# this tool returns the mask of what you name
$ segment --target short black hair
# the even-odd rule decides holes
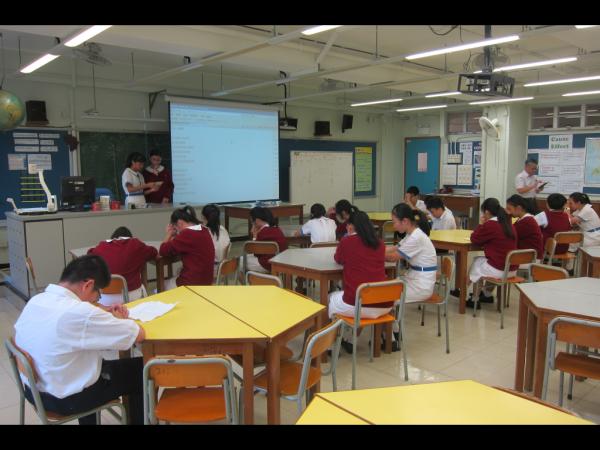
[[[250,210],[250,216],[253,223],[257,218],[265,222],[270,226],[275,226],[276,224],[275,220],[271,211],[267,208],[257,206]]]
[[[310,213],[311,219],[320,218],[326,215],[326,210],[323,204],[317,203],[316,203],[311,206]]]
[[[583,193],[577,192],[573,192],[569,197],[573,200],[579,203],[584,204],[590,204],[591,202],[588,195]]]
[[[127,227],[121,226],[116,229],[111,236],[111,239],[114,239],[122,237],[129,237],[129,238],[133,237],[132,233],[131,232]]]
[[[149,153],[149,157],[156,156],[158,156],[162,158],[162,155],[160,151],[155,149]]]
[[[532,158],[528,158],[525,162],[525,165],[530,164],[530,163],[532,164],[536,164],[537,166],[538,162],[536,159]]]
[[[188,205],[185,206],[185,207],[177,209],[172,213],[170,219],[170,223],[174,225],[180,220],[189,223],[193,223],[196,225],[201,224],[197,217],[194,208]]]
[[[433,208],[438,209],[444,209],[445,207],[441,198],[432,196],[429,196],[425,198],[424,202],[428,210]]]
[[[111,278],[111,274],[107,265],[103,258],[97,255],[85,255],[71,261],[65,268],[62,273],[60,278],[60,282],[75,283],[93,279],[94,283],[96,289],[102,289],[109,285]]]
[[[142,153],[138,152],[133,152],[128,155],[126,163],[126,167],[131,167],[132,163],[135,162],[140,162],[144,163],[146,162],[146,158]]]
[[[550,209],[555,210],[562,210],[567,202],[567,198],[563,195],[558,193],[552,193],[554,194],[550,194],[547,198],[547,203]]]
[[[417,197],[420,193],[420,191],[418,187],[416,186],[410,186],[405,192],[413,195],[417,195]]]

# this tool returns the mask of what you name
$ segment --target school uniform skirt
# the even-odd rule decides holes
[[[248,271],[252,271],[262,273],[269,273],[266,269],[261,266],[256,256],[252,254],[248,254],[246,257],[247,259],[246,266]]]
[[[489,264],[486,257],[482,256],[483,257],[476,257],[473,262],[470,270],[469,275],[470,281],[474,283],[478,281],[483,277],[502,278],[504,271],[495,268]],[[510,271],[508,274],[509,277],[515,276],[517,271]]]
[[[328,313],[330,320],[335,314],[348,317],[354,317],[355,313],[355,306],[348,304],[343,301],[343,291],[334,291],[329,296]],[[374,319],[386,314],[391,311],[391,307],[382,308],[368,307],[361,307],[361,318]]]
[[[423,301],[429,299],[432,295],[435,287],[436,277],[436,271],[429,271],[425,272],[409,269],[404,276],[399,277],[405,281],[406,285],[405,303],[411,303]]]
[[[123,298],[121,294],[102,294],[100,298],[99,303],[105,306],[109,306],[123,304]],[[146,290],[143,283],[140,288],[128,292],[129,302],[133,301],[141,298],[147,296]]]
[[[145,207],[146,203],[145,197],[142,193],[142,195],[127,195],[125,201],[125,208],[128,209],[129,205],[132,204],[136,206],[136,208]]]

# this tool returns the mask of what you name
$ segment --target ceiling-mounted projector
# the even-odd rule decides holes
[[[511,98],[513,96],[514,82],[514,78],[489,72],[483,72],[475,74],[460,74],[459,77],[457,90],[463,94],[484,96],[491,97],[507,97]]]
[[[279,121],[279,129],[282,130],[293,131],[297,130],[297,127],[298,119],[290,118],[285,117],[287,118],[280,118]]]

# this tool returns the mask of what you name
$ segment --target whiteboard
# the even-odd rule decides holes
[[[352,203],[353,183],[353,152],[313,151],[300,151],[292,150],[290,154],[290,203],[301,203],[305,205],[305,210],[309,210],[313,203],[322,203],[326,209],[332,206],[340,199],[346,199]]]

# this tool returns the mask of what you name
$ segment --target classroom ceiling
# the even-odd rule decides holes
[[[378,112],[426,104],[453,103],[464,105],[483,98],[463,95],[447,98],[423,99],[424,94],[457,89],[458,74],[480,69],[483,48],[408,61],[402,57],[410,54],[484,39],[484,25],[445,26],[441,25],[346,26],[310,36],[299,34],[309,26],[294,25],[176,26],[115,25],[90,40],[100,45],[101,53],[111,65],[93,65],[96,87],[151,92],[166,90],[169,94],[202,96],[207,98],[268,103],[282,102],[285,98],[291,104],[349,109],[351,103],[398,97],[406,99],[400,103],[368,106],[363,110]],[[571,63],[507,72],[516,79],[515,96],[535,96],[534,103],[550,103],[564,99],[562,93],[600,89],[599,81],[535,87],[522,87],[527,82],[594,75],[600,75],[600,27],[577,29],[573,26],[545,25],[513,26],[492,26],[492,37],[520,34],[520,40],[498,46],[498,57],[506,62],[497,65],[515,64],[574,56],[579,59]],[[0,26],[5,54],[6,86],[13,79],[19,78],[83,86],[92,85],[92,64],[74,56],[74,51],[59,43],[87,26],[68,25]],[[30,74],[21,74],[18,69],[51,50],[62,56]],[[276,81],[289,77],[285,87]],[[572,97],[580,102],[594,97]]]

